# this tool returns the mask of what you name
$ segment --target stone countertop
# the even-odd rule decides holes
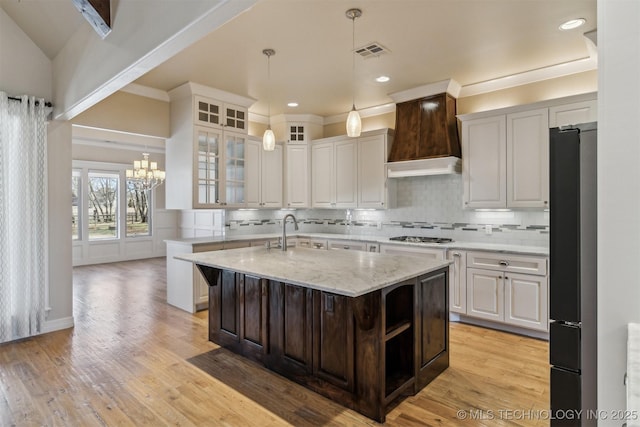
[[[212,267],[224,269],[293,284],[350,297],[356,297],[438,269],[449,265],[450,261],[427,260],[416,262],[416,257],[354,251],[322,251],[306,248],[291,248],[286,251],[259,246],[221,251],[179,255],[174,258]]]
[[[305,237],[317,239],[336,239],[358,241],[428,248],[470,250],[485,251],[540,256],[549,256],[549,248],[545,246],[530,246],[511,244],[457,241],[442,244],[432,243],[410,243],[406,242],[390,241],[388,236],[359,235],[347,234],[309,233],[292,232],[287,233],[287,237]],[[168,239],[164,242],[171,243],[175,243],[190,244],[194,246],[220,242],[231,242],[251,240],[270,239],[276,239],[282,235],[279,233],[272,233],[270,234],[258,234],[231,236],[209,237]]]

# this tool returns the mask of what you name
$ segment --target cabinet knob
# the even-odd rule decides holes
[[[548,204],[548,201],[546,201],[542,202],[546,205]]]

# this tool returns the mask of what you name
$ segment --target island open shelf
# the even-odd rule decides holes
[[[369,275],[370,291],[357,282],[340,286],[321,282],[309,268],[298,275],[291,271],[281,270],[281,277],[273,277],[270,268],[266,268],[264,276],[255,272],[257,258],[271,259],[270,264],[288,261],[298,268],[309,260],[316,259],[310,266],[328,263],[334,271],[338,266],[329,259],[319,262],[316,250],[297,248],[290,254],[266,254],[264,248],[248,248],[224,252],[236,252],[235,267],[226,253],[195,254],[180,258],[195,262],[209,284],[209,339],[341,404],[383,423],[389,408],[403,396],[415,394],[449,366],[448,305],[448,262],[425,261],[422,267],[408,268],[417,259],[405,256],[363,253],[339,252],[354,271],[364,266],[358,276]],[[308,284],[300,283],[304,274],[308,277]],[[409,272],[400,272],[406,266]],[[345,272],[345,281],[351,275]],[[383,279],[381,270],[387,273]]]

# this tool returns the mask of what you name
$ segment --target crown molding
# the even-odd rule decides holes
[[[598,69],[597,68],[597,58],[589,57],[537,69],[515,74],[468,85],[462,87],[460,93],[460,97],[467,97],[496,91],[537,82]]]
[[[459,97],[461,86],[458,82],[452,79],[448,79],[437,82],[431,83],[417,87],[402,91],[389,94],[389,96],[393,99],[395,103],[399,103],[442,93],[447,93],[455,98]]]
[[[203,96],[238,105],[243,107],[248,108],[256,102],[255,99],[238,95],[218,89],[192,82],[188,82],[169,91],[168,94],[171,100],[182,98],[186,96],[197,95]]]
[[[396,108],[395,103],[388,103],[382,105],[358,109],[361,118],[364,118],[376,116],[394,112]],[[324,117],[324,125],[345,122],[348,115],[348,112],[336,115]]]

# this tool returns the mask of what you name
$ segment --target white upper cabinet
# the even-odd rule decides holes
[[[285,195],[286,201],[285,206],[289,208],[307,208],[311,206],[310,199],[311,192],[310,185],[310,153],[308,145],[304,144],[287,144],[285,155],[286,166],[285,171],[285,189],[286,187]]]
[[[246,202],[247,207],[256,208],[278,208],[282,207],[283,185],[283,148],[281,144],[276,144],[274,151],[267,151],[263,150],[261,140],[250,138],[247,142],[245,155],[246,159],[246,184],[245,188]]]
[[[595,94],[587,94],[555,100],[485,112],[459,116],[462,124],[463,173],[464,187],[463,203],[465,208],[485,208],[489,209],[510,208],[549,208],[549,127],[587,122],[596,120],[596,107]]]
[[[311,148],[312,170],[311,180],[312,184],[312,207],[321,208],[331,208],[335,207],[335,191],[334,187],[335,175],[334,152],[334,143],[330,141],[328,142],[314,143]]]
[[[357,160],[358,149],[357,140],[351,138],[340,141],[336,141],[334,148],[335,180],[334,184],[335,190],[335,208],[353,208],[357,207],[358,164]]]
[[[462,122],[463,177],[464,181],[464,208],[505,208],[506,202],[506,117],[502,115],[494,117],[475,119]]]
[[[248,130],[248,109],[244,107],[230,103],[226,103],[221,101],[202,96],[194,96],[194,124],[204,126],[228,129],[247,134]]]
[[[345,137],[337,137],[312,143],[312,207],[319,208],[355,208],[357,204],[357,139]]]
[[[313,141],[311,148],[311,181],[312,207],[321,208],[367,208],[384,209],[393,205],[392,196],[389,191],[386,175],[385,163],[393,140],[393,131],[385,129],[365,132],[358,138],[352,138],[345,136],[327,138]]]
[[[594,100],[589,100],[551,107],[549,109],[549,128],[586,123],[597,121],[597,100],[593,99]]]
[[[358,143],[358,194],[357,206],[360,208],[375,208],[379,209],[388,207],[388,194],[385,164],[387,160],[389,149],[392,143],[392,137],[384,134],[359,138]]]
[[[549,139],[548,110],[545,108],[506,115],[507,129],[506,147],[507,161],[507,201],[506,206],[516,208],[524,208],[547,207],[549,196]]]
[[[242,97],[215,89],[188,82],[170,92],[171,137],[166,144],[166,209],[177,209],[245,207],[245,150],[247,139],[247,109],[255,100]]]

